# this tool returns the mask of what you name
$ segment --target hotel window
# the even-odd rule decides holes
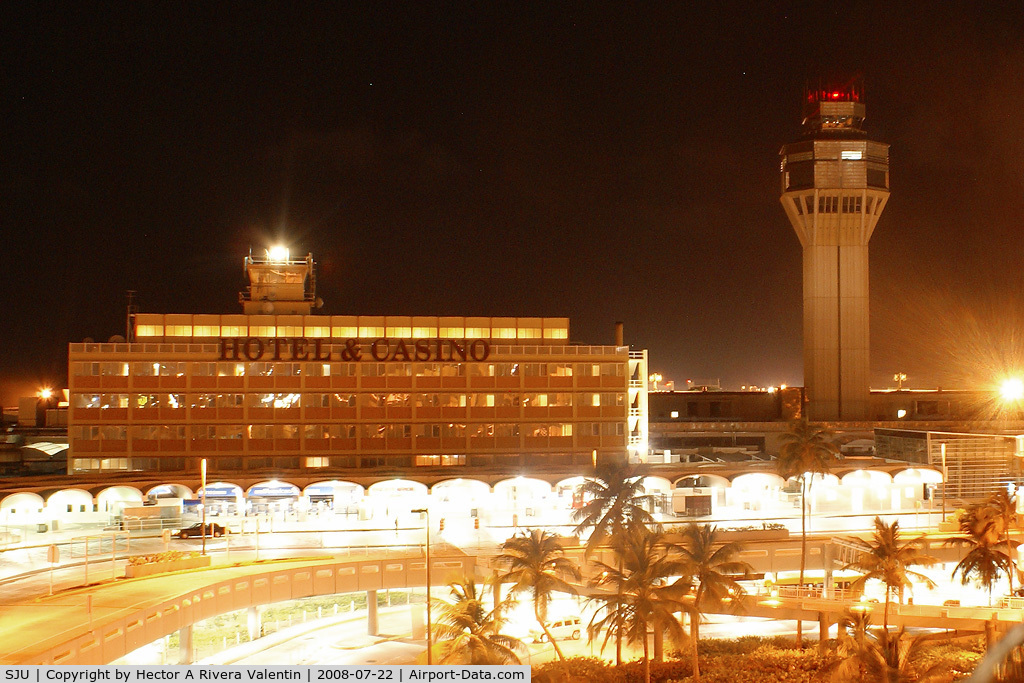
[[[127,430],[125,426],[101,426],[99,434],[100,438],[106,440],[125,440],[127,436]]]
[[[163,337],[163,325],[137,325],[136,327],[135,334],[137,338],[142,337]]]
[[[495,370],[495,366],[492,364],[478,363],[468,363],[468,375],[471,377],[487,377],[494,376]]]
[[[358,328],[353,326],[333,326],[331,336],[335,338],[345,339],[350,338],[354,338],[358,336]]]
[[[624,376],[625,372],[624,365],[619,363],[602,363],[600,366],[600,374],[603,376]]]
[[[497,339],[515,339],[517,330],[513,326],[512,328],[504,327],[492,327],[491,333],[491,337]]]
[[[381,377],[385,376],[386,370],[384,363],[361,363],[361,375],[364,377]]]
[[[572,436],[573,432],[573,425],[569,423],[563,423],[550,425],[549,424],[548,431],[549,436]]]
[[[72,367],[72,374],[75,376],[99,376],[99,363],[74,363]]]
[[[678,410],[674,410],[670,412],[670,418],[675,419],[679,418],[679,412]]]
[[[100,364],[100,374],[103,376],[123,376],[127,375],[127,364],[122,362],[118,362],[116,363],[104,363]]]
[[[470,339],[475,339],[488,338],[490,335],[490,328],[482,327],[467,327],[465,330],[465,338]]]
[[[329,395],[330,407],[355,407],[356,403],[356,398],[355,394],[347,393],[334,393]]]
[[[527,407],[548,407],[548,398],[547,394],[527,393],[523,395],[523,405]]]
[[[127,394],[101,394],[100,403],[100,408],[127,408],[129,398]]]
[[[364,339],[374,339],[384,337],[384,327],[368,326],[360,326],[358,329],[358,337]]]
[[[439,403],[441,407],[467,407],[467,394],[452,393],[450,394],[440,394]]]
[[[329,407],[330,403],[328,394],[310,393],[306,393],[302,395],[302,407]]]
[[[339,364],[332,364],[332,375],[342,377],[356,377],[356,363],[341,363]]]
[[[165,328],[166,332],[165,336],[172,337],[192,337],[192,325],[167,325]]]
[[[412,367],[410,363],[393,362],[391,363],[385,364],[385,372],[387,376],[412,376]]]
[[[303,336],[303,327],[300,325],[277,325],[277,332],[276,336],[288,338],[295,338]]]
[[[550,328],[544,330],[544,338],[556,340],[568,339],[568,332],[567,328]]]
[[[220,325],[195,325],[193,335],[195,337],[220,337]]]
[[[272,325],[269,326],[265,325],[254,325],[249,327],[249,336],[254,337],[276,337],[276,326]]]
[[[412,327],[412,337],[417,339],[422,338],[435,338],[438,334],[438,327]]]
[[[461,363],[446,363],[441,366],[441,377],[457,377],[465,376],[466,372],[465,364]]]
[[[221,325],[221,331],[220,336],[225,337],[244,337],[248,336],[248,326],[230,325]]]
[[[330,337],[331,328],[329,326],[307,325],[305,328],[305,336],[309,338],[326,338]]]
[[[548,376],[548,366],[544,363],[525,363],[521,365],[524,376]]]
[[[236,393],[217,394],[217,407],[242,407],[244,404],[244,394]]]
[[[304,458],[306,468],[324,468],[330,466],[330,457],[315,456],[317,457],[308,457]]]
[[[436,377],[440,376],[440,365],[435,363],[413,363],[413,374],[418,377]]]
[[[548,370],[549,376],[568,377],[573,375],[573,366],[569,363],[548,363]]]
[[[217,396],[216,394],[205,394],[196,394],[194,397],[193,402],[191,407],[196,408],[212,408],[216,406]]]
[[[226,363],[222,362],[217,364],[217,375],[223,377],[244,376],[245,372],[245,365],[238,363]]]
[[[845,150],[841,152],[841,160],[861,160],[863,156],[862,151],[856,150]]]
[[[249,376],[270,376],[274,374],[274,364],[270,363],[259,362],[255,363],[249,363],[244,373]]]
[[[412,399],[416,407],[438,407],[440,403],[439,394],[413,394]]]
[[[412,426],[408,424],[393,424],[387,426],[385,433],[387,438],[410,438],[412,434]]]
[[[470,394],[470,403],[472,407],[493,407],[495,404],[495,394]]]
[[[518,437],[520,434],[520,428],[519,424],[499,423],[494,426],[494,435],[497,437]]]
[[[466,424],[462,423],[447,423],[441,425],[441,436],[444,438],[461,438],[465,436],[466,430]]]
[[[187,363],[181,362],[169,362],[167,363],[153,364],[159,367],[155,368],[160,376],[169,376],[184,377],[187,371]]]
[[[84,439],[89,440],[94,440],[99,438],[99,426],[76,426],[70,429],[71,438],[80,440]]]
[[[192,363],[192,376],[216,376],[217,372],[218,364],[214,362],[205,363]]]
[[[518,339],[538,339],[542,337],[542,330],[539,328],[519,328],[518,333]]]
[[[439,438],[441,433],[440,426],[441,425],[433,424],[414,425],[415,436],[425,438]]]
[[[602,436],[620,436],[624,435],[624,425],[620,422],[616,422],[612,423],[601,423],[600,430]]]
[[[391,338],[401,338],[406,339],[412,337],[412,328],[403,326],[387,326],[385,336]]]
[[[100,401],[100,395],[96,394],[76,394],[74,397],[74,402],[73,404],[75,408],[99,408],[101,404]]]
[[[440,330],[440,337],[449,339],[456,338],[461,338],[466,336],[464,327],[442,327]]]
[[[212,425],[194,425],[189,428],[189,440],[212,439],[216,438],[216,427]],[[141,437],[136,435],[133,428],[132,438],[143,438],[148,439],[153,437],[147,436]]]

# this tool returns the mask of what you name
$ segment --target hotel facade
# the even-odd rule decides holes
[[[136,314],[128,341],[69,345],[69,474],[96,472],[198,472],[204,459],[211,473],[326,474],[376,471],[407,476],[426,467],[450,469],[456,477],[475,470],[524,471],[547,467],[581,471],[597,462],[647,458],[647,352],[632,352],[625,345],[591,346],[571,343],[567,318],[530,318],[316,315],[314,260],[269,254],[245,259],[250,286],[240,296],[242,315]]]

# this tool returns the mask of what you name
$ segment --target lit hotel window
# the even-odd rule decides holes
[[[542,334],[542,330],[539,328],[520,328],[518,331],[518,338],[523,339],[537,339],[541,338]]]
[[[192,337],[192,325],[166,325],[166,336],[179,337]]]
[[[357,337],[358,331],[357,327],[343,326],[334,326],[332,329],[332,338],[352,338]]]
[[[412,330],[412,338],[432,338],[437,337],[437,327],[414,327]]]
[[[325,338],[330,336],[330,327],[324,326],[307,326],[305,329],[305,336],[309,338]]]
[[[670,412],[670,417],[673,419],[677,419],[679,416],[679,411],[674,410]]]
[[[386,327],[386,336],[390,338],[410,338],[412,335],[412,327],[395,326],[395,327]]]
[[[248,326],[228,325],[221,325],[221,336],[226,337],[243,337],[248,336]]]
[[[159,337],[163,336],[163,325],[138,325],[136,329],[136,337]]]
[[[358,337],[365,339],[376,339],[384,336],[384,327],[366,326],[360,326],[358,329]]]
[[[465,337],[468,339],[475,339],[488,338],[490,333],[490,329],[481,327],[469,327],[465,329]]]
[[[462,338],[465,334],[465,328],[461,327],[442,327],[440,335],[441,338],[453,339]]]
[[[568,339],[568,330],[565,328],[549,328],[544,330],[544,339]]]
[[[516,328],[492,328],[492,338],[503,339],[516,339]]]

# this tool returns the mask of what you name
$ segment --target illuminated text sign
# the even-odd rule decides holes
[[[457,361],[486,361],[490,353],[490,345],[487,340],[422,339],[410,340],[382,338],[363,343],[356,339],[346,339],[337,344],[336,340],[297,338],[283,338],[233,337],[220,339],[219,361],[305,361],[323,362],[338,361],[399,361],[403,362],[422,361],[452,362]]]

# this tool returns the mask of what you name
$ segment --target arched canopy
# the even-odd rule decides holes
[[[63,489],[55,492],[46,498],[46,508],[52,512],[56,513],[67,512],[92,512],[94,500],[92,495],[87,491],[80,489]]]
[[[296,500],[301,494],[300,489],[295,485],[290,483],[277,480],[271,480],[255,484],[246,491],[246,497],[251,500]]]
[[[512,479],[508,479],[497,482],[494,486],[494,493],[502,497],[519,499],[528,498],[543,498],[551,494],[553,488],[547,481],[519,476]]]
[[[309,498],[311,502],[317,502],[323,500],[340,500],[354,502],[362,498],[366,494],[363,486],[352,482],[335,480],[330,481],[318,482],[308,485],[303,491],[303,495]]]
[[[147,500],[155,500],[163,498],[174,498],[189,499],[193,497],[193,492],[189,487],[179,484],[163,484],[150,488],[146,493]]]
[[[769,472],[754,472],[737,475],[731,481],[731,485],[733,489],[752,490],[760,490],[768,488],[780,488],[785,485],[785,480],[777,474]]]
[[[814,487],[819,487],[817,486],[834,487],[839,486],[841,482],[838,476],[830,473],[824,474],[818,473],[814,473],[811,478]]]
[[[892,484],[893,480],[891,476],[885,472],[877,470],[857,470],[844,474],[841,478],[842,485],[845,487],[857,487],[870,488],[878,486],[888,486]]]
[[[568,491],[575,491],[584,483],[585,478],[581,476],[577,476],[562,480],[556,483],[554,487],[554,490],[560,493]]]
[[[708,474],[701,474],[699,475],[687,475],[676,480],[674,484],[674,488],[711,488],[715,487],[722,488],[729,488],[732,484],[728,479],[720,475]]]
[[[200,498],[226,500],[239,500],[243,497],[243,492],[240,486],[226,482],[208,483],[205,490],[205,497],[202,487],[195,492],[196,498]]]
[[[143,496],[141,491],[135,487],[120,485],[106,488],[99,492],[96,497],[97,509],[101,511],[116,512],[120,512],[124,507],[141,506],[143,503]]]
[[[437,482],[431,488],[431,494],[436,498],[453,501],[463,498],[468,501],[482,498],[490,494],[491,488],[484,482],[472,479],[457,478]]]
[[[27,492],[18,492],[6,496],[0,502],[0,512],[9,515],[17,515],[41,512],[46,505],[42,497],[35,493]]]
[[[643,479],[641,483],[645,490],[645,494],[665,493],[669,493],[673,487],[671,482],[667,478],[652,476],[648,476]]]
[[[943,479],[941,472],[927,468],[910,468],[896,473],[893,477],[893,483],[898,485],[929,484],[941,484]]]
[[[393,479],[372,484],[367,491],[367,495],[373,497],[380,497],[425,496],[428,492],[427,486],[421,483],[410,480],[402,479]]]

